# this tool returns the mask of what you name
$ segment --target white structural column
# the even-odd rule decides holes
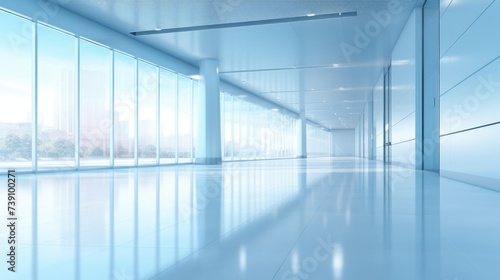
[[[440,90],[439,81],[440,61],[439,44],[440,2],[437,0],[428,0],[423,8],[417,9],[419,16],[417,23],[419,27],[417,34],[417,44],[417,61],[420,71],[417,71],[416,96],[416,169],[439,172],[440,164],[440,140],[439,136],[440,122]]]
[[[305,93],[301,91],[300,96],[300,109],[298,125],[298,130],[297,128],[298,133],[297,138],[298,136],[298,153],[297,157],[300,158],[306,158],[307,156],[307,125],[306,127],[307,122],[305,112]]]
[[[36,23],[32,23],[32,27],[33,33],[32,32],[33,48],[33,71],[32,75],[33,79],[32,90],[32,126],[32,153],[31,157],[32,161],[32,171],[36,172],[38,168],[37,150],[38,134],[38,72],[38,26]]]
[[[195,107],[199,111],[198,130],[198,136],[195,154],[195,164],[221,164],[221,147],[220,98],[219,79],[218,60],[207,59],[202,61],[200,65],[199,103]]]
[[[439,172],[440,168],[440,48],[439,44],[440,20],[440,1],[436,0],[426,1],[423,11],[424,28],[423,29],[423,89],[423,143],[422,147],[423,163],[423,169],[430,171]]]

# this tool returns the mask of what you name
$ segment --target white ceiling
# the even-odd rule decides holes
[[[305,94],[306,117],[328,128],[352,128],[357,124],[382,68],[389,63],[391,51],[417,0],[352,0],[348,1],[326,0],[114,0],[72,0],[62,5],[66,8],[125,34],[136,31],[227,23],[304,16],[308,14],[324,14],[356,11],[358,15],[354,17],[244,27],[141,36],[136,39],[195,65],[203,59],[214,58],[219,60],[221,79],[261,96],[295,112],[299,111],[299,94]],[[388,5],[399,7],[401,12],[392,15],[387,25],[380,28],[380,32],[370,38],[369,44],[347,59],[341,50],[341,44],[346,43],[355,46],[356,27],[363,29],[376,21],[373,13],[390,11]]]

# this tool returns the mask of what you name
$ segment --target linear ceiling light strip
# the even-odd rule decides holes
[[[350,17],[357,16],[357,12],[342,12],[340,13],[326,14],[318,15],[310,16],[312,15],[304,16],[283,18],[263,20],[229,23],[215,24],[196,26],[175,28],[159,29],[140,31],[131,32],[132,35],[137,36],[152,35],[170,33],[174,33],[205,30],[216,29],[228,28],[263,25],[270,24],[286,23],[303,21],[307,21],[329,19],[337,18]]]

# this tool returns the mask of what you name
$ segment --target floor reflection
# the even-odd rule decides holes
[[[13,274],[2,268],[0,279],[497,279],[500,270],[494,261],[500,257],[500,220],[500,193],[442,178],[432,173],[414,171],[400,167],[356,159],[325,159],[318,159],[228,163],[221,166],[178,166],[32,175],[19,175],[18,271]],[[6,252],[6,231],[2,229],[1,251]],[[4,198],[0,203],[2,208],[7,205]]]

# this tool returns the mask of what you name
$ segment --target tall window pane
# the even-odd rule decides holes
[[[179,157],[178,161],[184,163],[191,162],[192,152],[192,86],[192,82],[190,79],[183,76],[179,76],[178,85],[178,134],[179,139],[178,156]]]
[[[162,69],[160,71],[160,144],[160,163],[175,163],[176,159],[176,130],[177,90],[177,76],[175,73]]]
[[[240,139],[241,131],[242,114],[241,107],[241,103],[240,99],[236,98],[233,98],[233,160],[240,160],[241,158],[241,137]]]
[[[225,157],[226,152],[225,147],[225,134],[226,136],[225,127],[225,94],[222,92],[220,92],[220,115],[221,135],[221,150],[222,160],[226,160],[226,155]]]
[[[31,34],[32,32],[32,22],[7,13],[0,12],[0,101],[0,145],[0,169],[3,170],[10,168],[23,169],[31,169],[32,147],[32,75],[33,71],[32,42]]]
[[[136,91],[136,60],[132,57],[115,52],[114,63],[114,108],[115,112],[114,135],[114,166],[134,166],[135,121]]]
[[[111,96],[110,92],[111,72],[111,51],[108,49],[84,40],[80,40],[80,152],[80,166],[105,166],[109,165],[110,147],[110,110]]]
[[[138,120],[139,134],[138,154],[139,160],[139,164],[156,164],[157,132],[157,105],[158,83],[158,68],[150,64],[143,62],[139,62],[138,89],[138,97],[139,115]]]
[[[263,159],[264,157],[264,143],[265,145],[264,136],[264,130],[265,132],[264,123],[264,115],[265,111],[262,107],[258,107],[256,115],[257,117],[256,132],[256,139],[257,141],[256,146],[258,151],[257,156],[258,159]]]
[[[76,38],[72,36],[38,24],[38,148],[39,169],[50,168],[75,167],[75,135],[74,126],[75,118],[76,66]]]
[[[298,128],[299,122],[297,119],[293,119],[292,122],[292,155],[293,157],[297,157],[298,153],[298,137],[299,139],[298,132]]]
[[[257,106],[251,103],[247,103],[249,104],[249,117],[248,122],[249,132],[248,142],[249,150],[249,159],[255,159],[256,155],[256,148],[255,144],[256,140],[255,127],[255,119]]]
[[[262,108],[261,107],[260,118],[260,127],[259,125],[260,130],[259,134],[260,142],[260,159],[264,159],[268,158],[268,147],[270,136],[270,132],[268,128],[269,122],[268,124],[269,110]]]
[[[240,103],[240,107],[241,111],[239,111],[240,121],[240,159],[244,160],[248,158],[249,154],[248,137],[248,132],[249,106],[248,102],[241,100]]]
[[[312,157],[315,156],[316,148],[313,142],[314,142],[314,130],[311,124],[306,124],[306,128],[307,148],[307,155],[308,157]]]
[[[233,97],[228,94],[224,94],[224,150],[224,156],[226,160],[232,160],[233,156],[233,101]]]
[[[192,141],[193,145],[192,150],[192,155],[193,161],[196,154],[196,145],[198,137],[198,125],[199,111],[198,109],[200,105],[199,104],[199,82],[194,80],[192,82],[193,87],[192,106],[192,113],[193,111],[192,118],[193,118],[192,125]]]

